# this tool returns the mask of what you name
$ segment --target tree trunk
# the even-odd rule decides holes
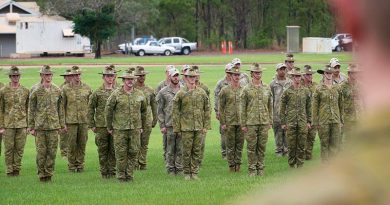
[[[95,59],[101,59],[101,42],[100,41],[96,41],[96,48],[95,55]]]

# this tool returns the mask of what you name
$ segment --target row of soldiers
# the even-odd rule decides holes
[[[107,66],[101,73],[104,84],[93,92],[87,84],[81,82],[81,70],[76,65],[64,73],[65,83],[58,88],[51,81],[53,73],[50,66],[45,66],[40,70],[41,82],[34,86],[30,91],[19,84],[20,72],[17,67],[11,67],[9,74],[11,82],[0,91],[0,131],[5,137],[7,176],[19,176],[21,158],[26,138],[26,129],[36,137],[38,175],[41,181],[50,181],[53,174],[55,157],[59,133],[61,154],[68,159],[68,169],[73,172],[82,172],[84,168],[84,157],[89,128],[94,132],[99,155],[100,171],[104,178],[116,177],[121,181],[132,181],[134,169],[146,170],[146,158],[149,139],[152,130],[158,120],[163,137],[164,157],[168,174],[180,176],[183,172],[185,180],[198,179],[199,168],[202,162],[207,131],[210,127],[210,91],[205,84],[201,83],[199,67],[184,65],[181,73],[184,77],[179,80],[180,72],[172,65],[166,67],[166,80],[162,81],[155,91],[144,83],[149,72],[140,66],[126,70],[121,77],[123,86],[117,86],[115,79],[118,71],[112,66]],[[241,61],[236,58],[225,67],[226,77],[218,82],[215,92],[215,107],[216,115],[220,122],[222,153],[223,157],[227,156],[230,171],[239,173],[244,137],[247,139],[249,171],[250,176],[263,175],[265,146],[268,138],[268,130],[273,126],[276,142],[276,155],[281,156],[289,152],[289,166],[302,166],[304,157],[310,160],[312,147],[317,129],[324,128],[320,132],[322,158],[326,160],[340,140],[337,129],[343,121],[342,105],[349,101],[342,101],[342,96],[353,98],[356,92],[353,79],[347,81],[345,76],[337,78],[335,74],[340,65],[337,59],[332,59],[333,64],[318,72],[325,74],[321,85],[331,84],[327,89],[336,91],[327,95],[321,93],[317,95],[320,102],[338,101],[338,104],[314,105],[324,112],[312,112],[311,107],[317,85],[312,80],[313,71],[310,66],[306,66],[304,75],[294,66],[293,56],[287,56],[285,63],[276,65],[276,76],[269,87],[261,79],[263,70],[259,64],[253,64],[249,70],[252,78],[240,71]],[[343,81],[344,88],[329,89],[338,81]],[[327,73],[330,73],[330,81],[326,81]],[[349,74],[357,73],[351,67]],[[333,105],[340,105],[337,111]]]

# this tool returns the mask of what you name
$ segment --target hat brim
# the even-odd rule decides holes
[[[128,79],[136,79],[139,77],[137,76],[121,76],[117,78]]]
[[[146,75],[150,73],[149,71],[145,71],[141,74],[142,73],[137,73],[133,75],[139,76]]]
[[[308,72],[304,72],[303,75],[307,74],[311,74],[312,75],[316,73],[312,71],[306,71]]]
[[[262,72],[266,70],[265,68],[262,68],[262,70],[256,70],[250,69],[245,71],[256,72]]]
[[[180,75],[187,76],[194,76],[192,77],[201,76],[198,74],[192,74],[190,75],[186,74],[182,74]]]
[[[326,73],[325,72],[324,70],[317,70],[317,73],[322,74]],[[334,73],[334,71],[329,71],[331,72],[327,71],[328,72],[330,73]]]
[[[228,71],[225,73],[236,74],[242,74],[242,72],[236,72],[232,71]]]

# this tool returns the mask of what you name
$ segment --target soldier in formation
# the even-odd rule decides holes
[[[68,148],[68,137],[66,132],[60,132],[59,135],[60,135],[59,144],[61,156],[64,158],[67,158]],[[72,76],[71,69],[66,69],[64,73],[59,75],[64,77],[64,83],[59,86],[61,90],[65,85],[69,85],[70,84],[72,80]]]

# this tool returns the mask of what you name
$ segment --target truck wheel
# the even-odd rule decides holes
[[[341,52],[342,51],[342,47],[340,46],[336,46],[335,50],[338,52]]]
[[[189,55],[191,51],[190,50],[187,46],[186,48],[184,48],[183,47],[182,54],[187,55]]]
[[[165,50],[164,53],[165,56],[170,56],[171,55],[171,51],[169,50]]]
[[[145,55],[145,51],[144,50],[140,50],[139,52],[138,50],[138,55],[140,56],[144,56]]]

